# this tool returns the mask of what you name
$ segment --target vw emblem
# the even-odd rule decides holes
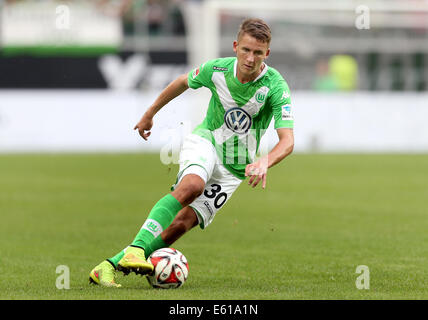
[[[242,134],[247,133],[247,132],[251,127],[252,123],[252,119],[250,115],[245,110],[241,108],[236,107],[230,109],[225,113],[224,117],[224,121],[227,127],[228,128],[234,132],[238,134]]]

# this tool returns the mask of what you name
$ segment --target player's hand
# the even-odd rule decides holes
[[[253,188],[257,186],[260,181],[262,181],[262,188],[265,189],[266,185],[266,179],[267,175],[268,165],[267,159],[263,158],[252,164],[248,164],[245,169],[245,175],[246,177],[250,177],[248,184],[252,186]]]
[[[153,125],[153,119],[145,114],[137,124],[134,128],[134,130],[138,130],[139,133],[142,138],[147,141],[147,140],[151,133],[150,131]]]

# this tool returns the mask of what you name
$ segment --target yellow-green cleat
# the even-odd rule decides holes
[[[130,273],[131,271],[137,274],[143,275],[150,274],[154,268],[152,264],[146,261],[145,256],[144,250],[142,248],[134,247],[129,246],[125,251],[125,255],[123,257],[118,263],[118,270],[123,272],[126,275]]]
[[[116,271],[112,264],[107,261],[103,261],[103,262],[96,266],[90,273],[89,278],[89,282],[93,284],[96,284],[107,287],[113,287],[117,288],[122,286],[121,285],[116,283],[115,280],[116,275]]]

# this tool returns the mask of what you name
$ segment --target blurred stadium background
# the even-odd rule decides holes
[[[199,90],[185,93],[158,115],[151,139],[147,144],[131,129],[163,87],[177,76],[213,57],[233,55],[232,46],[240,21],[245,17],[257,16],[266,20],[273,29],[272,53],[267,62],[282,73],[291,87],[296,123],[296,152],[428,152],[428,130],[425,122],[428,117],[428,0],[369,0],[363,1],[341,0],[316,1],[128,0],[57,1],[53,0],[2,0],[1,5],[0,62],[0,152],[55,151],[157,151],[169,144],[176,150],[180,137],[201,121],[208,103],[209,91]],[[272,129],[265,138],[274,143],[276,137]]]

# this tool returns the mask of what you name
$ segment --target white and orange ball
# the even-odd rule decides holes
[[[189,269],[186,257],[179,251],[173,248],[163,248],[157,250],[150,255],[147,261],[154,265],[154,271],[146,277],[153,288],[159,288],[168,289],[181,287],[188,277]]]

